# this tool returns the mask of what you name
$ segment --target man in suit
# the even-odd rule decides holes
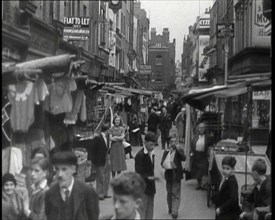
[[[154,175],[154,153],[153,151],[157,141],[156,138],[155,134],[152,132],[148,132],[145,136],[145,142],[144,146],[137,154],[135,158],[135,169],[136,173],[140,174],[146,183],[145,194],[142,201],[143,201],[143,206],[141,210],[142,218],[143,219],[152,219],[153,217],[154,205],[154,196],[156,192],[155,181],[159,179],[159,178]]]
[[[108,196],[108,191],[110,179],[110,175],[111,169],[109,149],[110,145],[109,144],[110,142],[108,133],[109,125],[107,124],[103,124],[101,129],[101,133],[97,136],[94,138],[93,145],[91,151],[92,155],[91,153],[92,162],[95,166],[96,172],[96,190],[99,196],[99,200],[103,200],[106,198],[110,198],[112,197]]]
[[[57,181],[52,185],[45,195],[45,213],[48,220],[88,220],[94,220],[98,219],[99,213],[99,206],[98,197],[94,189],[90,186],[75,179],[73,174],[76,172],[77,158],[73,152],[69,151],[59,151],[53,155],[51,163],[54,165]]]
[[[168,143],[167,138],[169,137],[169,133],[171,128],[172,128],[172,123],[171,116],[168,112],[167,114],[167,109],[164,107],[162,107],[162,113],[160,117],[159,128],[161,132],[161,137],[162,149],[165,149],[166,142],[168,146]]]

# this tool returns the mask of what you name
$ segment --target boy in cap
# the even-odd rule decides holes
[[[218,193],[214,199],[214,203],[216,204],[216,218],[214,219],[223,219],[221,220],[232,219],[230,220],[238,219],[239,215],[241,212],[241,210],[239,206],[238,185],[236,178],[234,174],[234,169],[236,162],[236,161],[235,157],[231,156],[225,156],[222,161],[222,180],[219,188],[219,192]]]
[[[77,162],[77,158],[75,154],[71,151],[59,151],[53,155],[52,159],[52,163],[55,169],[57,181],[50,188],[46,193],[45,198],[45,212],[48,220],[68,220],[75,219],[87,220],[98,219],[99,213],[99,208],[98,197],[94,189],[90,186],[75,179],[74,174],[76,171]]]

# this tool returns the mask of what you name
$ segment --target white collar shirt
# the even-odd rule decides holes
[[[33,195],[39,192],[47,187],[47,180],[46,179],[44,180],[36,187],[35,184],[32,184],[31,187],[32,191],[32,195]]]
[[[107,143],[107,137],[105,133],[101,132],[103,138],[105,142],[106,146],[108,146]]]
[[[149,152],[144,145],[144,154],[149,154],[150,158],[153,164],[154,160],[153,162],[153,155],[155,155],[155,154],[154,150],[149,153]]]
[[[74,182],[74,178],[72,178],[72,181],[68,188],[61,188],[61,195],[63,200],[65,201],[66,195],[65,193],[68,189],[69,191],[69,197],[71,194]]]

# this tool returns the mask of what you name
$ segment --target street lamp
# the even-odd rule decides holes
[[[234,37],[234,23],[220,23],[222,24],[217,24],[217,38],[224,38],[225,40],[224,50],[225,52],[225,69],[224,84],[227,85],[228,73],[228,63],[229,45],[229,39],[232,37]]]

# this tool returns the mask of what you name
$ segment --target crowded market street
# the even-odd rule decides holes
[[[181,202],[179,210],[179,219],[213,219],[215,214],[214,204],[208,208],[207,205],[207,195],[206,191],[199,191],[195,190],[196,184],[196,180],[187,180],[189,181],[182,180],[181,185],[182,185],[181,198]],[[154,150],[156,155],[155,160],[156,167],[155,170],[155,174],[161,176],[161,181],[156,182],[156,190],[154,214],[154,219],[173,219],[168,213],[168,208],[166,202],[166,192],[164,176],[164,170],[160,165],[160,161],[163,151],[160,144],[160,139],[159,137],[158,146]],[[114,212],[113,203],[113,199],[107,199],[100,202],[100,210],[104,210],[104,215],[112,214]],[[134,171],[134,160],[129,158],[126,160],[128,169],[127,171]],[[133,156],[139,151],[141,147],[133,147]],[[112,193],[110,189],[110,194]]]
[[[163,219],[272,220],[271,188],[272,168],[272,49],[271,44],[272,26],[271,17],[272,13],[271,0],[93,0],[89,1],[77,0],[52,1],[32,0],[2,1],[2,144],[2,220],[64,220]]]

